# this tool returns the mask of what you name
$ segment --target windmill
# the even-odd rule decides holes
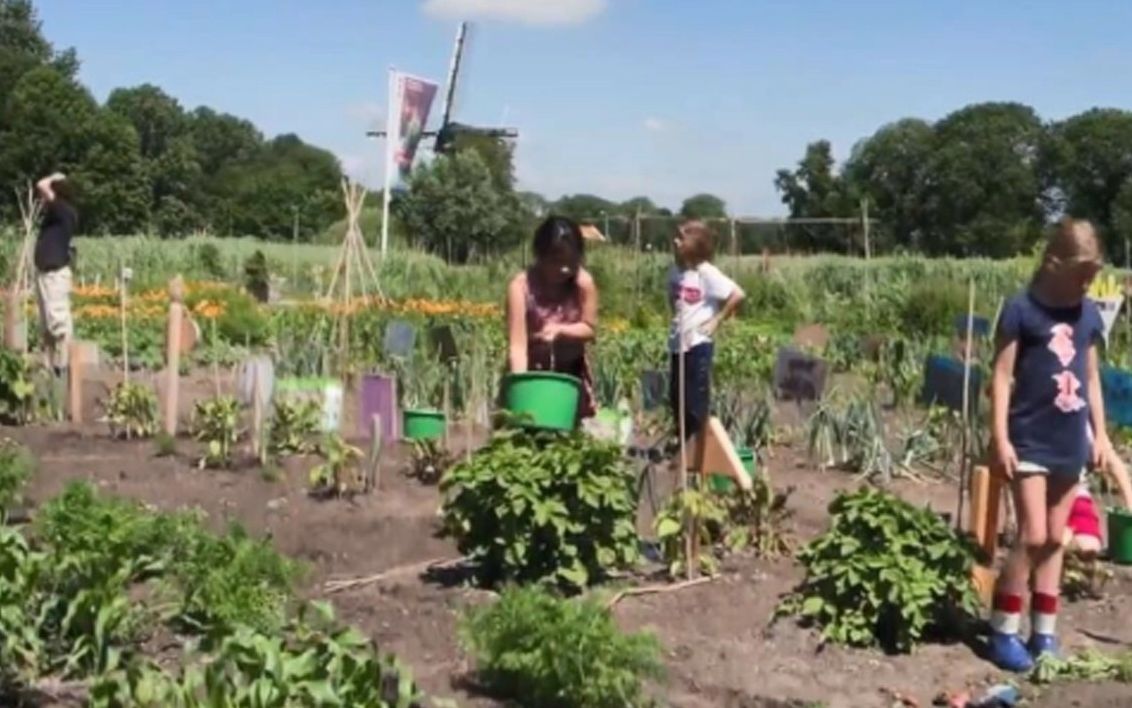
[[[435,138],[434,150],[435,154],[448,154],[453,150],[457,137],[462,134],[472,134],[496,138],[513,139],[518,137],[518,132],[515,128],[499,127],[478,127],[452,121],[453,106],[467,33],[468,22],[461,22],[458,28],[450,68],[440,126],[436,131],[423,131],[422,136]],[[373,130],[366,133],[367,137],[386,137],[387,132],[383,130]]]

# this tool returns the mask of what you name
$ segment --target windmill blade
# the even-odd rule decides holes
[[[459,71],[465,42],[468,22],[464,21],[458,27],[448,78],[447,87],[440,128],[441,131],[450,122],[459,75]]]

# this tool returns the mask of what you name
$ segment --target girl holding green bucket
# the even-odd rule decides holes
[[[584,239],[579,225],[566,217],[550,216],[538,227],[533,242],[534,262],[532,266],[514,276],[508,287],[507,312],[509,343],[509,370],[511,374],[541,371],[569,375],[582,383],[575,420],[594,416],[595,406],[591,371],[587,357],[587,346],[596,336],[598,296],[594,279],[584,267]]]

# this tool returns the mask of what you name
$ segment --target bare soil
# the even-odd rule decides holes
[[[329,596],[341,617],[372,635],[384,651],[395,652],[429,694],[453,697],[462,705],[498,705],[468,688],[469,664],[457,641],[457,620],[462,608],[490,597],[425,570],[430,561],[457,558],[453,542],[437,538],[437,490],[406,477],[407,450],[387,445],[378,493],[352,499],[316,500],[307,494],[306,476],[312,461],[291,460],[275,479],[251,463],[223,472],[196,469],[194,443],[179,438],[177,455],[159,459],[153,442],[111,440],[105,426],[93,421],[82,426],[62,425],[3,430],[3,434],[25,443],[39,458],[39,469],[28,491],[33,506],[57,494],[68,481],[85,478],[109,493],[138,499],[164,509],[200,508],[217,528],[236,520],[253,533],[268,535],[280,551],[310,563],[306,593],[323,597],[325,581],[390,573],[381,581]],[[816,634],[787,620],[770,625],[776,603],[801,577],[800,569],[789,559],[771,561],[740,557],[728,561],[723,576],[711,583],[671,593],[625,598],[614,613],[625,628],[653,630],[664,644],[668,678],[655,692],[672,706],[755,708],[811,706],[866,708],[899,705],[929,706],[938,694],[980,688],[1009,679],[964,644],[926,645],[907,657],[821,645]],[[1132,576],[1119,568],[1103,600],[1069,603],[1060,621],[1066,648],[1124,649],[1132,643]],[[781,447],[768,467],[776,485],[796,487],[790,503],[795,534],[802,542],[825,530],[827,505],[837,491],[857,483],[849,474],[815,471],[798,448]],[[1034,706],[1132,706],[1132,687],[1113,683],[1061,685],[1040,692],[1024,687]],[[893,490],[910,500],[950,514],[955,510],[955,482],[915,483],[897,480]],[[208,375],[186,381],[185,397],[207,394],[214,384]],[[463,449],[464,434],[454,435],[454,448]]]

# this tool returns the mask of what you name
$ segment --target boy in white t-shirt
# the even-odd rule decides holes
[[[710,409],[711,373],[714,349],[712,338],[720,323],[734,314],[744,298],[744,293],[738,285],[710,263],[714,250],[712,234],[705,224],[699,221],[688,221],[681,225],[674,240],[675,262],[669,272],[667,283],[669,300],[673,313],[669,337],[670,367],[670,403],[674,418],[680,424],[680,354],[684,355],[684,439],[697,435],[707,423]]]

